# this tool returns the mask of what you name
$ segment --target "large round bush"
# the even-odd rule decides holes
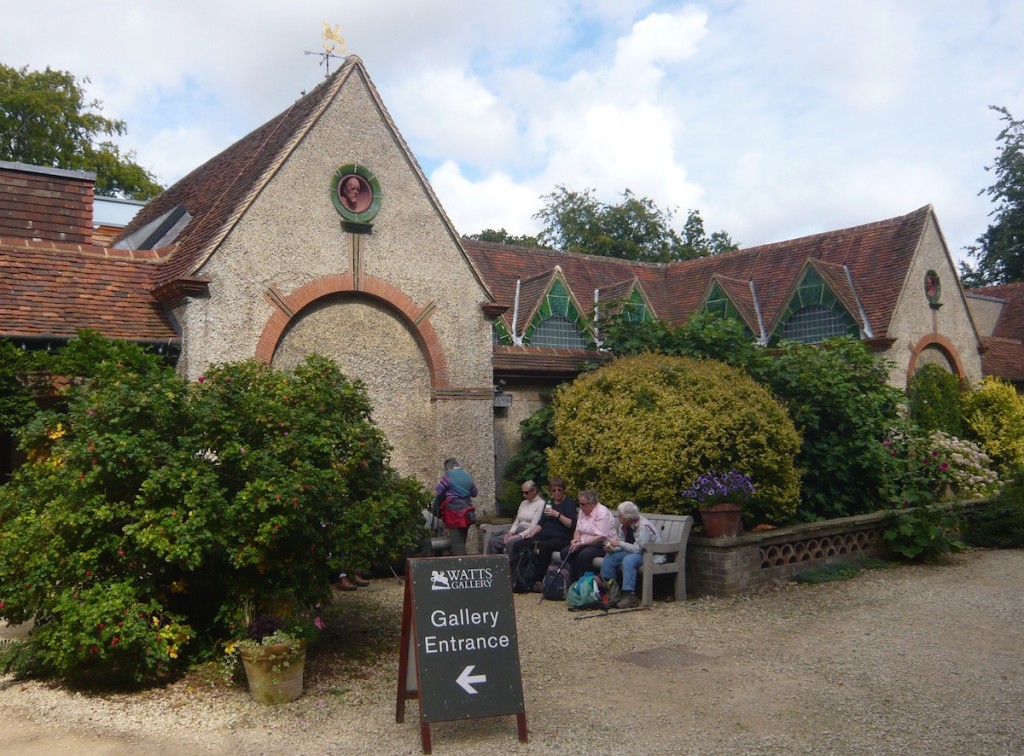
[[[22,445],[29,459],[0,490],[0,617],[16,623],[34,618],[35,628],[24,651],[24,667],[48,675],[151,681],[185,662],[213,654],[223,640],[237,636],[241,606],[286,600],[301,610],[329,597],[329,577],[342,565],[365,569],[373,558],[392,558],[416,541],[428,494],[415,480],[400,478],[389,465],[387,439],[372,423],[366,391],[325,358],[312,356],[288,374],[251,361],[217,366],[194,384],[140,354],[119,354],[92,365],[93,376],[70,389],[64,408],[39,414],[22,432]]]
[[[618,360],[561,388],[555,396],[555,446],[549,450],[550,473],[563,476],[573,489],[595,487],[604,501],[612,505],[628,498],[657,513],[690,513],[693,504],[681,495],[702,472],[736,469],[751,476],[757,489],[745,509],[748,522],[782,522],[793,513],[799,502],[799,476],[793,462],[800,445],[800,437],[782,404],[743,371],[716,361],[646,354]]]
[[[1001,475],[1012,478],[1024,469],[1024,399],[1018,394],[1013,385],[993,376],[987,376],[974,390],[964,393],[962,398],[964,423],[969,436],[980,444],[993,461]]]

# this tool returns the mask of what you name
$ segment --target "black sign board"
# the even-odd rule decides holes
[[[424,753],[430,753],[429,723],[512,714],[519,716],[519,740],[526,742],[526,723],[514,609],[507,557],[501,555],[414,559],[408,562],[403,617],[396,721],[404,721],[404,700],[418,697]]]

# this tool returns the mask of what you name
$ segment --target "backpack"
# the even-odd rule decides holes
[[[444,523],[445,527],[452,529],[463,529],[468,528],[476,522],[476,518],[475,509],[468,498],[462,498],[460,497],[451,499],[441,505],[441,517]]]
[[[538,559],[532,548],[524,548],[519,550],[510,565],[510,574],[512,590],[516,593],[527,593],[531,591],[538,571]]]
[[[550,600],[559,601],[565,600],[569,587],[571,575],[569,567],[552,564],[548,568],[542,583],[542,591],[543,597]]]
[[[612,593],[620,591],[614,581],[607,581],[588,570],[581,578],[571,585],[565,598],[570,610],[579,609],[609,608],[614,605]]]

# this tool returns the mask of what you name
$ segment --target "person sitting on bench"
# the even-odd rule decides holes
[[[600,576],[607,580],[615,578],[620,566],[622,571],[622,595],[616,606],[620,608],[631,608],[640,604],[636,592],[637,574],[643,562],[642,545],[659,541],[659,533],[652,523],[642,516],[637,505],[631,501],[624,501],[617,506],[617,522],[615,535],[604,543],[604,558],[602,562]]]

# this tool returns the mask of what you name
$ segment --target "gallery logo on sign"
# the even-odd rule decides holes
[[[493,571],[489,568],[475,568],[467,569],[432,570],[430,580],[432,591],[477,589],[488,589],[492,587],[493,581]]]

